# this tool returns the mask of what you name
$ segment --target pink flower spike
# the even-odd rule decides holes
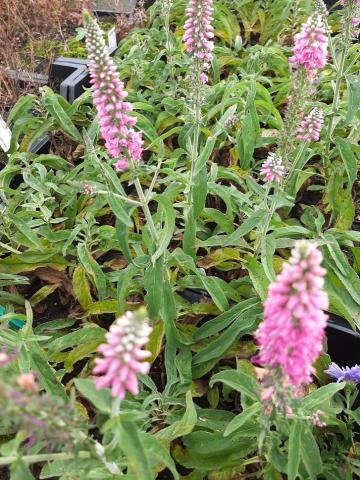
[[[321,266],[322,254],[315,243],[303,240],[296,242],[289,261],[285,263],[282,271],[270,286],[267,299],[264,304],[264,319],[256,333],[260,351],[257,361],[272,372],[280,372],[282,384],[297,387],[311,382],[311,376],[314,370],[312,365],[322,351],[327,317],[324,312],[328,307],[328,297],[324,290],[324,279],[326,272]]]
[[[283,163],[282,157],[278,156],[276,153],[270,152],[267,158],[263,164],[260,173],[264,178],[266,182],[273,182],[278,183],[285,174],[285,167]]]
[[[324,68],[327,63],[328,57],[327,48],[328,50],[328,38],[326,29],[323,18],[319,13],[317,13],[309,17],[308,21],[302,25],[301,31],[295,35],[295,44],[292,57],[288,61],[296,67],[303,67],[308,73],[308,78],[312,79],[316,72],[320,69]]]
[[[109,331],[106,335],[107,342],[99,346],[98,352],[102,354],[102,358],[95,358],[96,365],[93,370],[93,375],[99,375],[95,380],[96,388],[100,389],[108,387],[111,388],[111,393],[113,397],[124,399],[127,391],[137,396],[139,390],[137,376],[139,373],[144,374],[148,373],[151,364],[143,360],[151,356],[151,353],[143,348],[148,342],[152,329],[147,322],[145,309],[137,312],[128,312],[114,322],[111,326]]]
[[[187,53],[190,55],[201,64],[202,70],[207,70],[213,58],[212,52],[214,47],[214,44],[212,40],[214,36],[212,23],[213,19],[212,12],[212,0],[189,0],[188,6],[186,10],[186,17],[187,19],[184,25],[184,34],[183,39]],[[200,80],[203,83],[208,83],[208,78],[205,73],[201,73]]]
[[[99,119],[101,134],[110,157],[116,159],[115,168],[118,172],[129,167],[129,161],[137,162],[141,159],[143,142],[141,133],[135,132],[133,128],[136,123],[137,119],[128,115],[132,110],[132,105],[124,100],[128,95],[124,88],[124,84],[120,79],[114,62],[108,52],[102,32],[98,24],[86,11],[84,17],[84,25],[86,36],[86,45],[89,56],[89,65],[94,103],[96,107]]]
[[[324,114],[323,110],[319,108],[315,108],[305,117],[301,123],[300,127],[298,129],[297,139],[306,141],[308,144],[312,141],[318,141],[319,139],[324,120]]]

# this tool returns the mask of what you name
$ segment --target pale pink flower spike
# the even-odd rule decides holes
[[[141,133],[134,130],[137,119],[127,114],[133,109],[129,102],[124,101],[128,94],[125,90],[123,82],[120,80],[115,63],[108,52],[102,32],[98,24],[89,14],[84,13],[84,25],[86,36],[86,45],[89,56],[89,65],[93,94],[93,99],[99,117],[101,134],[105,141],[105,145],[111,157],[116,160],[114,167],[118,172],[129,167],[129,160],[139,162],[142,155],[142,146],[143,142]]]
[[[256,333],[256,336],[260,349],[257,361],[262,365],[270,370],[281,372],[283,384],[297,387],[311,382],[311,376],[314,372],[313,364],[322,351],[327,317],[324,312],[328,307],[328,297],[324,290],[324,278],[327,271],[321,267],[322,255],[316,244],[305,240],[301,240],[296,242],[289,261],[285,263],[282,271],[270,286],[267,299],[264,304],[264,319]]]
[[[282,157],[281,157],[275,153],[270,152],[267,158],[264,162],[261,169],[260,173],[264,178],[265,182],[271,182],[278,183],[285,174],[285,167],[283,163]]]
[[[96,388],[100,389],[108,387],[111,388],[111,393],[113,397],[124,399],[127,391],[134,395],[139,394],[139,389],[137,375],[149,373],[150,363],[143,360],[151,356],[151,353],[143,348],[148,342],[152,329],[148,324],[143,311],[137,312],[128,312],[114,322],[106,336],[107,343],[101,344],[98,350],[104,357],[95,359],[96,366],[93,370],[94,375],[100,375],[95,380]]]
[[[198,63],[202,63],[202,70],[206,71],[210,67],[210,63],[213,58],[212,52],[214,47],[214,44],[212,40],[214,36],[214,29],[211,23],[213,19],[212,14],[213,10],[212,5],[212,0],[190,0],[186,12],[187,19],[184,25],[184,34],[183,39],[187,53],[194,57]],[[208,77],[203,71],[200,75],[200,81],[204,84],[208,82]]]
[[[308,78],[312,79],[316,72],[326,66],[328,59],[328,55],[327,51],[328,47],[328,37],[326,28],[322,16],[318,13],[309,17],[306,23],[303,24],[300,32],[295,35],[295,45],[293,51],[293,56],[288,60],[296,67],[303,67],[308,73]]]
[[[323,109],[315,108],[304,118],[298,130],[297,139],[306,141],[308,144],[312,141],[318,141],[319,139],[324,120],[324,114]]]

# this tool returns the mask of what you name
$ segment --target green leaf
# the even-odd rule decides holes
[[[29,300],[30,304],[34,306],[41,302],[54,292],[56,290],[59,288],[59,284],[55,284],[53,285],[46,285],[40,288]]]
[[[79,132],[69,116],[64,109],[59,100],[58,95],[53,92],[50,88],[45,86],[41,88],[42,92],[45,109],[54,117],[59,127],[65,132],[72,138],[82,144],[83,143],[82,138]]]
[[[21,430],[16,433],[16,437],[12,439],[1,445],[0,450],[2,456],[16,456],[22,443],[28,438],[29,434],[29,433],[24,430]]]
[[[349,183],[348,187],[350,191],[357,177],[357,162],[355,157],[352,151],[350,142],[348,139],[340,138],[336,138],[335,141],[336,144],[339,149],[340,155],[344,163],[347,173],[349,179]]]
[[[348,94],[349,98],[347,104],[347,114],[345,119],[345,123],[347,124],[351,123],[355,116],[358,112],[360,108],[360,81],[358,77],[351,75],[347,75],[346,79],[348,90]]]
[[[144,276],[144,285],[146,292],[145,300],[147,304],[148,313],[151,318],[155,318],[158,314],[160,310],[162,302],[163,289],[164,277],[164,270],[163,257],[157,259],[154,265],[150,265],[146,270]]]
[[[76,387],[83,396],[88,400],[101,412],[105,414],[110,414],[112,406],[112,398],[109,389],[103,389],[97,390],[93,381],[88,379],[83,379],[75,378],[74,381]]]
[[[10,480],[35,480],[28,467],[28,466],[25,465],[21,459],[19,459],[11,465],[10,470]]]
[[[323,409],[329,405],[329,401],[334,395],[345,387],[345,382],[340,383],[331,383],[317,389],[307,396],[302,399],[302,407],[305,411],[310,413],[318,409]]]
[[[121,271],[118,278],[117,290],[117,294],[118,308],[119,313],[124,314],[126,311],[126,298],[131,288],[132,284],[132,280],[135,276],[139,274],[139,269],[132,264],[129,264],[126,268]]]
[[[217,277],[213,277],[207,276],[200,274],[198,270],[196,269],[195,273],[200,280],[204,287],[208,292],[213,300],[215,304],[219,309],[220,311],[224,311],[228,309],[229,304],[227,299],[222,288],[220,281]]]
[[[11,219],[14,224],[19,230],[26,238],[33,245],[39,250],[44,253],[44,249],[41,241],[34,231],[29,227],[25,221],[21,219],[18,215],[10,214],[8,214],[8,218]]]
[[[31,366],[34,371],[38,372],[39,376],[39,381],[43,387],[52,395],[61,397],[64,401],[68,401],[67,395],[63,386],[56,377],[55,370],[51,367],[47,361],[43,352],[37,344],[36,342],[29,342],[28,347],[30,354],[31,362]]]
[[[267,211],[263,209],[255,211],[243,222],[241,226],[230,235],[228,237],[223,244],[223,246],[238,245],[238,241],[245,235],[249,233],[253,229],[264,221],[267,215]]]
[[[239,133],[237,137],[237,149],[239,158],[239,162],[242,169],[247,170],[250,168],[252,161],[258,133],[260,131],[258,115],[257,114],[254,101],[256,92],[254,83],[252,84],[248,95],[247,104],[247,110]]]
[[[8,286],[13,285],[26,285],[30,283],[28,278],[24,276],[9,274],[4,273],[0,273],[0,287]]]
[[[194,217],[196,218],[200,216],[204,209],[207,196],[207,171],[205,167],[197,173],[194,177],[193,198],[193,206]]]
[[[74,271],[72,282],[75,295],[82,308],[86,310],[87,308],[93,301],[91,296],[89,283],[88,283],[85,271],[83,267],[79,265]]]
[[[253,332],[256,321],[256,316],[260,313],[256,309],[254,312],[246,310],[244,313],[239,313],[236,317],[235,321],[214,340],[207,345],[194,356],[193,360],[193,364],[196,365],[207,362],[210,360],[219,359],[227,352],[240,335]]]
[[[192,257],[195,257],[195,253],[196,231],[196,221],[193,208],[190,208],[186,215],[186,219],[184,231],[183,236],[183,249],[186,254]]]
[[[160,321],[162,322],[158,322],[152,326],[152,331],[150,335],[149,341],[147,345],[147,350],[151,353],[151,357],[147,361],[151,363],[157,358],[161,351],[164,334],[164,322]]]
[[[55,354],[71,347],[94,342],[98,342],[100,343],[104,340],[105,336],[106,330],[100,327],[84,327],[80,329],[65,335],[59,337],[52,341],[48,346],[48,352],[51,359]]]
[[[275,277],[275,273],[273,265],[273,258],[275,251],[276,243],[275,238],[273,234],[264,235],[261,239],[261,261],[267,277],[270,282],[274,281]]]
[[[85,244],[79,244],[77,250],[79,259],[85,270],[87,274],[92,277],[97,288],[100,301],[104,300],[106,296],[106,277],[103,272],[99,265],[91,255],[87,248]]]
[[[231,434],[240,428],[251,419],[257,419],[258,415],[262,408],[261,404],[256,402],[246,409],[241,413],[234,418],[227,426],[224,433],[225,437]]]
[[[128,471],[130,475],[133,475],[135,480],[151,480],[155,479],[155,475],[151,471],[145,448],[140,438],[138,430],[134,423],[122,421],[119,426],[120,440],[120,446],[127,458],[128,462]]]
[[[210,382],[211,387],[217,382],[221,382],[233,389],[247,396],[255,401],[259,401],[258,394],[258,386],[254,378],[244,373],[237,370],[224,370],[212,376]]]
[[[301,458],[304,465],[309,475],[309,480],[315,480],[319,477],[317,476],[322,473],[322,460],[320,454],[319,448],[313,435],[309,427],[305,427],[302,432],[301,445]]]
[[[204,323],[195,333],[193,337],[194,341],[198,341],[208,337],[217,333],[226,328],[242,314],[246,314],[249,310],[254,308],[258,308],[260,304],[258,298],[251,298],[240,302],[236,305],[232,307],[227,311],[216,317]]]
[[[212,153],[216,142],[216,136],[211,136],[209,137],[208,137],[205,145],[202,149],[200,154],[196,161],[195,167],[194,170],[194,174],[195,176],[199,174],[204,168]]]
[[[113,212],[117,218],[118,219],[124,224],[128,227],[131,228],[133,227],[133,223],[129,215],[123,206],[123,202],[120,198],[115,196],[112,192],[109,192],[108,197],[109,204]]]
[[[287,470],[288,480],[295,480],[297,477],[300,463],[301,447],[302,425],[301,420],[296,420],[291,424],[288,451],[288,459]]]
[[[19,118],[23,118],[30,110],[33,106],[35,102],[36,98],[36,95],[28,94],[30,95],[25,95],[19,98],[19,99],[15,104],[9,113],[9,114],[7,118],[7,123],[9,124],[15,121]]]
[[[64,367],[67,372],[71,372],[73,369],[75,363],[85,358],[89,357],[96,352],[99,346],[102,342],[102,340],[98,340],[96,341],[87,343],[74,348],[69,352],[67,352],[64,362]]]
[[[164,221],[164,226],[163,230],[159,232],[160,241],[157,249],[155,253],[152,257],[152,260],[155,261],[165,252],[169,244],[172,239],[175,227],[175,211],[169,199],[164,196],[157,195],[154,198],[155,201],[159,203],[160,206],[163,213]]]
[[[175,463],[170,454],[167,448],[159,441],[153,436],[149,434],[144,432],[139,432],[140,440],[144,447],[145,451],[150,463],[157,465],[156,471],[162,471],[165,467],[170,470],[173,476],[174,480],[179,479],[179,475],[177,472]]]
[[[270,282],[266,274],[263,266],[256,260],[250,256],[246,256],[245,259],[246,261],[245,266],[249,272],[249,275],[253,284],[253,285],[261,300],[265,300],[267,296],[267,293]]]
[[[189,434],[193,429],[197,422],[197,415],[195,407],[192,398],[191,392],[189,390],[186,395],[186,409],[183,417],[166,428],[161,430],[154,435],[158,440],[170,442],[175,439]]]

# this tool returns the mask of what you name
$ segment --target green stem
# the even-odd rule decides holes
[[[343,76],[347,50],[348,49],[344,48],[341,53],[338,71],[337,72],[335,88],[333,101],[332,108],[332,112],[329,123],[328,127],[327,136],[327,147],[329,152],[331,138],[334,128],[333,123],[334,125],[334,117],[337,112],[339,104],[340,98],[340,90]]]
[[[159,239],[152,217],[148,204],[147,200],[144,193],[142,186],[138,178],[139,177],[135,177],[134,182],[135,187],[140,200],[141,205],[149,228],[152,239],[153,240],[155,244],[157,244]]]
[[[185,253],[194,256],[195,254],[196,230],[192,228],[192,222],[194,222],[193,213],[193,199],[194,185],[196,166],[199,154],[199,147],[200,131],[202,108],[202,85],[200,80],[200,76],[202,71],[202,65],[195,61],[191,67],[192,75],[190,75],[190,79],[193,83],[194,98],[193,105],[194,105],[193,118],[194,131],[190,154],[190,172],[189,185],[185,192],[185,208],[184,215],[185,219],[184,242],[183,246]]]
[[[0,466],[3,466],[11,464],[18,460],[20,458],[24,463],[28,465],[38,463],[52,461],[57,461],[74,459],[76,455],[69,453],[55,453],[51,454],[46,454],[28,455],[20,457],[21,456],[10,456],[0,457]],[[77,454],[76,458],[81,458],[83,459],[90,458],[90,453],[85,451],[81,451]]]
[[[302,146],[300,147],[296,157],[292,163],[290,167],[289,171],[285,179],[283,186],[283,190],[286,191],[286,189],[287,185],[293,174],[296,170],[298,165],[299,160],[301,159],[304,152],[307,147],[308,146],[306,142],[303,142]]]
[[[254,253],[255,260],[258,256],[260,252],[261,248],[261,238],[267,237],[266,236],[269,229],[270,223],[274,214],[276,210],[276,199],[272,198],[268,214],[267,215],[265,222],[264,227],[261,231],[260,238],[257,239],[257,246]],[[277,191],[275,191],[276,195]]]
[[[112,411],[111,415],[112,417],[116,417],[119,415],[120,411],[120,407],[121,401],[119,397],[117,397],[113,399],[112,406]]]
[[[169,66],[170,68],[170,79],[174,79],[173,57],[172,56],[173,46],[171,37],[170,24],[170,11],[167,7],[167,10],[165,14],[164,24],[166,33],[166,48]]]
[[[334,124],[335,116],[337,112],[339,107],[340,97],[340,93],[341,85],[344,75],[345,62],[346,62],[349,44],[349,39],[351,34],[351,30],[350,21],[345,21],[346,29],[344,33],[343,47],[340,55],[340,59],[337,64],[336,57],[335,49],[332,45],[332,53],[335,65],[337,66],[336,79],[333,101],[332,108],[332,114],[331,114],[328,126],[326,142],[327,147],[327,153],[324,159],[324,164],[325,170],[328,165],[329,161],[330,148],[330,144],[332,136],[334,129]]]
[[[198,122],[196,122],[195,127],[194,133],[194,137],[191,152],[191,162],[190,173],[189,192],[187,202],[189,211],[191,210],[193,201],[193,192],[195,172],[196,163],[198,156],[199,137],[200,133],[200,126]]]
[[[122,195],[112,192],[112,195],[117,198],[121,199],[123,201],[134,205],[141,206],[143,205],[139,202],[131,199]],[[97,190],[96,193],[100,195],[109,195],[109,191],[101,190]]]

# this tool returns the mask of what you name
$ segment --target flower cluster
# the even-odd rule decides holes
[[[328,425],[322,420],[323,412],[320,410],[315,410],[317,411],[313,412],[310,418],[311,422],[315,427],[322,428],[326,427]]]
[[[324,371],[331,377],[334,378],[339,382],[344,381],[354,382],[360,385],[360,366],[356,365],[352,367],[345,367],[341,368],[335,363],[331,363],[328,369]]]
[[[132,109],[132,105],[128,102],[124,101],[128,94],[124,89],[124,85],[118,75],[116,67],[108,52],[102,32],[98,24],[89,14],[84,13],[84,24],[86,36],[86,45],[89,56],[89,68],[93,92],[93,97],[100,121],[101,133],[110,156],[116,160],[114,166],[117,171],[125,169],[129,166],[129,161],[137,162],[142,158],[142,133],[136,132],[133,128],[137,120],[128,114]]]
[[[203,72],[209,68],[209,62],[211,62],[213,58],[212,52],[214,47],[213,39],[214,35],[212,23],[213,18],[212,15],[212,0],[190,0],[186,13],[187,20],[184,25],[185,32],[183,38],[186,51],[193,56],[201,72],[200,75],[200,79],[203,83],[207,83],[208,79],[207,75]]]
[[[322,350],[322,344],[326,326],[327,316],[324,311],[328,306],[328,298],[323,288],[326,271],[321,267],[322,255],[315,243],[300,240],[296,242],[289,261],[284,266],[282,271],[270,286],[267,300],[264,305],[264,320],[257,331],[256,336],[260,349],[257,361],[270,370],[279,371],[284,384],[296,387],[310,383],[312,374],[314,370],[312,365]]]
[[[340,0],[340,2],[346,9],[342,18],[344,35],[347,29],[345,25],[350,24],[351,29],[350,32],[354,37],[358,37],[360,33],[360,29],[358,28],[360,24],[360,0]]]
[[[124,399],[127,390],[134,395],[139,393],[137,374],[141,373],[144,374],[149,371],[150,364],[143,360],[151,356],[151,353],[142,349],[148,342],[150,334],[152,330],[146,320],[145,312],[141,310],[138,313],[128,312],[117,320],[110,328],[110,330],[106,335],[107,343],[100,345],[98,351],[104,356],[95,360],[96,365],[93,371],[94,375],[101,375],[96,378],[95,382],[98,389],[110,387],[112,396]]]
[[[36,443],[39,453],[44,452],[48,453],[60,450],[65,447],[70,450],[77,447],[83,436],[83,423],[76,408],[70,403],[65,403],[59,396],[53,396],[41,391],[41,387],[35,379],[40,375],[34,372],[15,374],[12,366],[8,362],[1,365],[0,393],[0,405],[3,427],[10,431],[21,431],[25,432],[26,441],[21,448],[27,451]],[[1,352],[2,358],[7,354]],[[11,356],[7,358],[11,363]]]
[[[322,0],[314,0],[314,3],[315,9],[318,13],[324,17],[328,16],[329,14],[327,7],[324,1]]]
[[[327,52],[328,46],[328,38],[326,29],[323,18],[318,12],[310,17],[306,23],[302,25],[301,31],[295,35],[295,45],[293,51],[293,56],[288,60],[296,67],[303,67],[307,72],[308,79],[311,79],[319,69],[323,68],[327,63],[328,56]]]
[[[319,108],[315,108],[303,119],[301,123],[297,133],[297,139],[306,141],[308,144],[312,141],[318,141],[323,124],[324,120],[324,114],[323,110]]]
[[[263,164],[260,173],[264,178],[266,182],[276,182],[274,183],[280,182],[281,178],[285,175],[285,168],[282,157],[276,154],[277,153],[270,152],[267,158]]]

